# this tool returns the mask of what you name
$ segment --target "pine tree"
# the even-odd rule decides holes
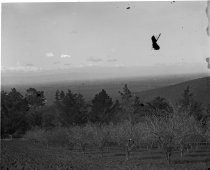
[[[97,123],[95,122],[102,123],[107,123],[111,121],[113,115],[112,114],[113,101],[112,100],[103,88],[102,91],[95,95],[95,96],[91,102],[91,111],[89,116],[89,120],[92,122]]]
[[[123,116],[125,116],[125,119],[128,119],[132,124],[134,121],[134,117],[133,113],[134,111],[133,104],[134,100],[133,95],[129,88],[128,87],[126,83],[123,88],[123,89],[122,93],[120,90],[119,93],[121,97],[121,101]]]
[[[56,93],[56,98],[59,99],[56,103],[56,106],[59,111],[61,120],[63,124],[63,125],[68,126],[75,124],[82,124],[86,122],[87,122],[87,105],[85,101],[85,100],[81,94],[78,94],[74,93],[70,90],[68,90],[66,94],[62,91]]]
[[[21,93],[20,93],[14,88],[8,93],[7,93],[3,91],[1,93],[1,120],[2,118],[1,131],[2,135],[7,134],[13,134],[16,132],[20,133],[24,133],[28,128],[27,117],[27,115],[29,108],[27,100],[23,97]]]
[[[119,92],[121,96],[123,102],[127,103],[133,96],[132,93],[128,87],[126,83],[123,88],[123,89],[122,93],[120,90]]]
[[[30,88],[26,90],[26,98],[30,106],[34,108],[35,109],[45,105],[46,99],[44,95],[44,92],[43,91],[39,91],[34,88]]]
[[[182,93],[182,98],[179,102],[180,107],[179,110],[180,112],[184,112],[185,113],[189,116],[193,116],[196,120],[201,121],[203,119],[204,115],[203,110],[204,112],[204,109],[201,103],[195,100],[194,101],[193,94],[190,90],[190,88],[188,85],[186,89],[185,88],[183,95]]]
[[[61,100],[60,91],[61,90],[56,90],[55,99],[56,103],[57,102]]]
[[[191,93],[189,84],[186,89],[184,91],[182,95],[182,99],[179,101],[180,107],[180,109],[181,111],[189,113],[190,112],[190,108],[193,101],[193,93]]]

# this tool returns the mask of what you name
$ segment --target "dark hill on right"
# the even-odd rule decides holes
[[[151,100],[155,97],[160,96],[165,98],[174,104],[182,97],[183,91],[187,88],[188,84],[190,87],[190,91],[193,92],[194,99],[203,103],[204,105],[209,104],[210,104],[210,77],[203,77],[205,78],[200,78],[188,81],[173,85],[163,87],[145,91],[137,92],[135,94],[140,97],[141,100],[147,101]]]

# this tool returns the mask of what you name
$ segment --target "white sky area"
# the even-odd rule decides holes
[[[13,72],[38,72],[42,73],[51,70],[55,72],[65,70],[77,70],[83,68],[103,68],[102,72],[106,72],[104,68],[140,68],[148,68],[147,73],[154,72],[158,74],[199,72],[203,73],[208,72],[206,58],[210,56],[210,40],[206,33],[206,29],[208,20],[206,16],[206,1],[189,2],[179,1],[174,3],[170,1],[160,2],[145,2],[85,2],[81,3],[77,2],[61,3],[6,3],[2,4],[2,44],[1,67],[2,73]],[[157,36],[161,33],[158,43],[161,50],[152,50],[151,35]],[[118,74],[126,74],[120,70]],[[129,5],[130,9],[126,9]],[[140,75],[145,74],[141,72]]]

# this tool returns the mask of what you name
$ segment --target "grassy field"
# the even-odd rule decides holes
[[[144,149],[137,148],[131,152],[131,155],[128,161],[125,161],[125,152],[123,147],[116,146],[104,148],[103,154],[97,149],[91,148],[87,148],[85,153],[80,150],[70,149],[67,147],[56,147],[52,145],[47,147],[38,143],[34,143],[28,140],[14,139],[13,140],[1,141],[1,170],[8,169],[37,169],[41,170],[54,169],[134,169],[178,169],[206,169],[210,168],[210,147],[200,147],[193,151],[188,152],[184,154],[183,158],[181,158],[179,153],[173,154],[171,164],[169,165],[165,158],[165,157],[161,150],[157,149],[148,150]]]

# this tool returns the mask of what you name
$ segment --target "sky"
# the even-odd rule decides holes
[[[139,69],[139,75],[147,74],[140,71],[146,69],[148,74],[157,74],[190,73],[198,72],[202,73],[209,72],[205,58],[210,56],[210,40],[206,32],[206,28],[208,24],[208,20],[206,16],[206,1],[201,1],[187,2],[183,1],[145,2],[141,2],[88,2],[48,3],[6,3],[2,4],[2,21],[1,70],[3,75],[8,73],[23,74],[27,73],[31,74],[35,73],[40,74],[47,72],[78,71],[82,74],[83,69],[86,73],[93,68],[100,71],[105,74],[108,69],[124,68],[128,70]],[[157,36],[161,33],[158,43],[160,50],[154,50],[152,47],[151,35]],[[127,74],[118,69],[116,75]],[[77,77],[79,74],[71,75]],[[108,78],[111,73],[107,73]],[[127,75],[132,74],[132,71]]]

